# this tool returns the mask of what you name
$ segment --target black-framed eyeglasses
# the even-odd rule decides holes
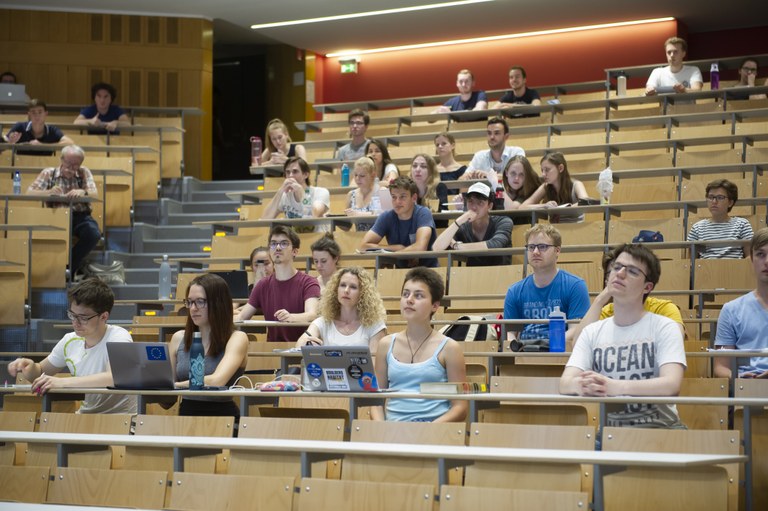
[[[86,323],[95,317],[100,315],[102,313],[96,313],[90,316],[79,315],[70,310],[67,311],[67,316],[72,322],[80,324],[84,324]]]
[[[759,69],[755,68],[743,66],[741,69],[744,71],[748,73],[752,73],[756,74],[758,70]]]
[[[527,252],[533,253],[537,248],[540,253],[544,253],[548,251],[550,248],[554,246],[555,245],[549,244],[528,244],[524,247],[529,251]]]
[[[628,275],[637,278],[641,276],[645,277],[645,280],[648,280],[647,274],[637,267],[630,265],[626,265],[618,262],[614,262],[611,266],[612,271],[619,273],[621,270],[626,269]]]
[[[183,304],[190,310],[194,304],[198,309],[203,309],[207,307],[207,299],[201,298],[196,299],[192,300],[187,299],[183,300]]]
[[[706,195],[706,200],[710,202],[720,202],[724,201],[729,198],[728,197],[724,195]]]
[[[269,248],[273,250],[274,250],[279,247],[282,249],[286,249],[290,247],[292,243],[288,240],[282,240],[280,241],[271,241],[269,244]]]

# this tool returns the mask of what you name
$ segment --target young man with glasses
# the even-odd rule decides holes
[[[687,241],[724,240],[736,240],[751,239],[753,235],[753,230],[749,221],[740,217],[732,217],[728,215],[738,199],[738,186],[726,179],[718,179],[706,184],[706,196],[707,206],[711,215],[711,219],[704,219],[695,223],[688,234]],[[721,258],[733,258],[738,259],[746,257],[741,246],[721,247],[703,246],[697,250],[697,256],[704,259]]]
[[[715,345],[718,349],[749,350],[766,350],[768,346],[768,287],[768,228],[762,228],[753,236],[749,249],[750,257],[756,281],[756,289],[725,304],[718,319]],[[768,378],[768,356],[761,357],[739,358],[738,378]],[[733,377],[730,363],[734,359],[724,358],[714,358],[714,377]]]
[[[504,304],[504,319],[547,319],[556,306],[570,319],[581,319],[589,308],[589,299],[587,287],[584,279],[558,268],[557,262],[562,242],[561,233],[552,224],[537,224],[526,231],[525,235],[528,263],[533,270],[532,274],[511,286],[507,292]],[[548,339],[548,324],[527,324],[523,329],[521,325],[512,325],[511,329],[515,338],[525,341]],[[575,340],[572,329],[566,331],[566,341],[569,345]]]
[[[14,377],[20,373],[26,379],[32,382],[32,392],[43,394],[54,388],[89,387],[106,387],[112,385],[113,381],[106,348],[106,342],[133,342],[129,332],[118,326],[106,324],[115,300],[113,293],[107,283],[95,278],[85,280],[68,290],[68,315],[75,331],[65,335],[42,362],[37,363],[27,358],[19,358],[8,365],[9,374]],[[78,413],[137,413],[135,396],[97,394],[86,394]],[[72,376],[67,378],[61,378],[54,376],[67,370]]]
[[[483,183],[475,183],[468,190],[466,198],[467,210],[444,230],[434,243],[433,250],[478,250],[511,247],[511,233],[513,225],[511,218],[505,216],[489,214],[493,207],[494,195],[489,187]],[[483,257],[471,257],[467,259],[467,266],[483,266],[506,265],[511,264],[511,256],[487,256]]]
[[[82,166],[85,156],[83,149],[76,145],[67,145],[61,151],[61,164],[57,167],[50,167],[42,170],[35,180],[28,188],[26,194],[36,196],[60,196],[68,198],[96,197],[98,192],[92,174],[88,168]],[[78,238],[71,248],[71,261],[70,274],[74,277],[84,264],[87,256],[99,242],[101,235],[98,225],[91,215],[91,208],[89,203],[73,203],[71,207],[72,214],[71,223],[72,235]],[[70,203],[66,202],[56,203],[46,203],[50,207],[69,207]]]
[[[358,109],[354,109],[348,113],[348,122],[351,141],[338,149],[336,153],[336,159],[347,162],[356,160],[366,155],[369,140],[365,137],[370,118],[368,114],[362,110]]]
[[[282,225],[274,225],[270,232],[268,245],[273,266],[273,273],[258,282],[251,293],[248,302],[242,309],[236,319],[241,320],[250,319],[259,309],[263,312],[265,320],[289,323],[308,323],[317,318],[320,289],[317,279],[294,268],[294,261],[300,247],[300,238],[292,228]],[[286,327],[268,327],[267,341],[296,342],[306,329],[306,327]]]
[[[581,332],[561,378],[559,388],[561,393],[588,396],[673,396],[679,393],[686,364],[683,336],[678,326],[669,318],[647,312],[642,302],[659,280],[661,270],[659,260],[651,250],[640,244],[627,244],[616,249],[607,284],[613,296],[615,313],[613,317],[589,325]],[[608,408],[607,425],[656,428],[684,428],[674,405],[628,404]]]
[[[742,61],[739,67],[739,81],[733,87],[743,89],[736,91],[729,91],[728,98],[738,100],[761,99],[766,99],[766,94],[750,94],[749,90],[743,88],[748,87],[755,87],[757,83],[758,64],[756,59],[749,57]],[[768,86],[768,78],[764,83]]]

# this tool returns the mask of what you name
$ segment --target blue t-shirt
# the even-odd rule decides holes
[[[479,101],[483,101],[487,102],[487,97],[485,91],[472,91],[470,98],[466,101],[462,101],[461,96],[456,96],[449,99],[444,105],[450,107],[450,111],[456,111],[473,110]]]
[[[768,348],[768,312],[758,301],[753,291],[725,304],[722,309],[718,319],[715,346],[734,346],[740,350],[759,350]],[[750,357],[748,365],[739,365],[738,374],[757,371],[761,372],[768,371],[768,356],[764,357]],[[738,361],[746,361],[744,358]]]
[[[99,114],[99,120],[105,123],[119,120],[120,117],[125,114],[124,110],[118,106],[114,105],[110,105],[106,114]],[[90,119],[97,115],[98,111],[95,105],[91,105],[80,110],[80,114],[87,119]],[[93,127],[88,130],[90,134],[101,133],[107,133],[106,129]],[[118,134],[117,130],[112,133],[113,134]]]
[[[8,135],[14,132],[19,132],[21,135],[17,143],[24,143],[36,140],[42,143],[58,143],[63,136],[62,131],[56,126],[45,124],[43,135],[37,139],[32,130],[32,122],[18,122],[9,130]]]
[[[557,305],[566,315],[567,319],[574,319],[583,318],[590,306],[588,291],[585,281],[581,278],[563,270],[558,270],[556,276],[548,286],[539,289],[535,284],[532,274],[511,286],[507,292],[504,304],[504,319],[547,319]],[[531,324],[525,326],[520,336],[521,340],[548,338],[548,324]]]
[[[407,220],[400,220],[393,209],[379,215],[371,230],[380,236],[386,238],[388,245],[397,245],[410,246],[415,242],[417,229],[424,227],[429,227],[431,232],[427,250],[431,250],[436,237],[436,227],[431,213],[428,208],[416,204],[414,208],[411,218]],[[423,258],[418,260],[418,265],[428,267],[437,267],[437,258]],[[410,267],[409,260],[398,259],[395,267],[402,268]]]

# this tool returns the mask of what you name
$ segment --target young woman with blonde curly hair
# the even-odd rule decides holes
[[[335,273],[326,287],[320,301],[320,316],[310,324],[307,330],[297,341],[297,347],[309,344],[336,346],[369,346],[372,353],[376,352],[379,340],[387,333],[384,321],[386,314],[384,306],[371,275],[361,267],[354,266],[341,269]]]

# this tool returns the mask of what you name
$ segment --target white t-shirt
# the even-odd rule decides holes
[[[107,325],[107,329],[101,341],[91,348],[85,349],[85,339],[72,332],[65,335],[55,346],[47,358],[50,364],[58,368],[68,368],[72,377],[89,376],[110,370],[106,346],[106,342],[133,342],[130,333],[121,327],[113,325]],[[78,413],[137,413],[137,403],[136,396],[91,394],[86,394]]]
[[[686,358],[683,340],[679,325],[669,318],[651,313],[646,313],[640,320],[629,326],[617,326],[613,317],[593,323],[585,327],[574,346],[573,352],[566,365],[576,367],[584,371],[593,371],[616,380],[625,379],[643,379],[658,378],[661,366],[670,363],[677,363],[686,366]],[[675,405],[628,404],[617,407],[609,407],[607,421],[608,426],[663,427],[682,427]]]
[[[703,83],[701,72],[696,66],[684,66],[678,73],[672,73],[669,66],[664,66],[653,70],[647,82],[646,87],[657,89],[660,87],[672,87],[678,83],[683,84],[686,88],[690,88],[692,83],[699,82]]]
[[[501,162],[497,162],[492,158],[490,149],[476,152],[469,165],[467,171],[478,170],[482,170],[487,171],[493,169],[499,174],[501,174],[507,163],[512,157],[518,155],[525,156],[525,151],[521,147],[513,146],[505,146],[504,150],[503,150]]]
[[[320,337],[326,346],[369,346],[370,340],[374,335],[385,329],[385,324],[381,322],[368,327],[362,325],[353,333],[349,335],[345,335],[338,331],[333,321],[327,321],[320,316],[311,323],[320,330]]]
[[[280,201],[279,210],[283,212],[286,218],[310,218],[313,216],[312,211],[314,203],[320,202],[330,209],[330,196],[329,192],[326,188],[309,186],[306,190],[301,200],[297,202],[293,193],[284,193]],[[330,225],[319,224],[313,229],[317,232],[322,232],[330,230]]]

